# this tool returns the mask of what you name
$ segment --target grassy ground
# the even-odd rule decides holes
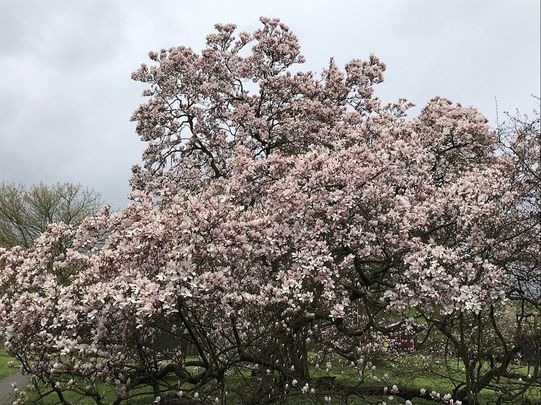
[[[9,368],[8,363],[13,362],[13,358],[8,355],[0,348],[0,379],[1,379],[7,376],[16,372],[17,371],[17,367],[10,367]]]
[[[388,360],[383,362],[386,366],[381,365],[367,375],[365,385],[389,386],[389,388],[394,384],[400,387],[418,390],[424,388],[429,392],[433,390],[438,392],[442,395],[452,392],[453,387],[448,378],[444,377],[444,370],[438,359],[422,359],[416,356],[409,355],[402,357],[393,357],[393,363],[390,367]],[[256,388],[254,382],[250,377],[249,370],[229,377],[227,384],[230,394],[228,403],[234,404],[238,403],[236,394],[245,395]],[[338,382],[354,385],[359,383],[359,374],[347,367],[342,367],[338,364],[333,364],[332,369],[327,372],[323,370],[311,370],[312,377],[324,376],[333,376]],[[292,393],[287,403],[292,405],[327,404],[345,404],[344,399],[336,395],[331,395],[331,402],[316,401],[313,395],[303,395],[298,391]],[[380,403],[384,401],[388,404],[403,404],[404,400],[396,397],[390,401],[387,395],[379,397],[371,397],[369,403],[365,400],[351,397],[346,404],[357,405],[371,403]],[[150,393],[150,387],[141,387],[139,396],[124,402],[123,405],[147,405],[153,403],[153,397]],[[58,401],[57,395],[53,394],[37,402],[35,396],[30,398],[26,405],[56,405]],[[94,401],[87,398],[80,398],[76,393],[67,393],[65,397],[69,402],[81,405],[93,405]],[[106,402],[112,402],[116,395],[112,387],[102,384],[98,386],[99,391],[105,394]],[[484,404],[495,404],[495,395],[490,391],[486,390],[481,392],[481,399]],[[541,392],[537,390],[529,393],[529,399],[541,400]],[[434,404],[434,402],[414,398],[413,404],[418,405]],[[459,371],[453,377],[459,380],[463,377]],[[431,369],[422,369],[427,363],[431,365]],[[521,371],[525,374],[529,371],[525,368]],[[391,376],[386,381],[386,375]],[[169,381],[174,384],[173,380]]]

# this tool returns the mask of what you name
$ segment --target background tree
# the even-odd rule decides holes
[[[28,247],[51,223],[62,222],[68,225],[77,225],[85,218],[96,213],[98,209],[103,203],[99,193],[77,184],[67,183],[51,185],[51,186],[42,183],[27,188],[21,185],[0,183],[0,247],[8,248],[17,245]]]

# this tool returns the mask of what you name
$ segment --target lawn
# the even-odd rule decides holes
[[[4,350],[0,348],[0,379],[1,379],[7,376],[16,372],[17,371],[17,367],[10,367],[7,365],[14,361],[14,359],[7,354],[6,354]]]
[[[426,363],[427,358],[421,359],[414,355],[397,357],[393,367],[379,367],[369,373],[365,385],[378,385],[391,387],[394,383],[400,387],[418,390],[424,388],[428,391],[434,390],[443,395],[452,392],[453,387],[447,378],[443,378],[443,369],[439,364],[437,359],[428,359],[436,367],[429,371],[419,371],[421,363]],[[234,404],[239,402],[235,400],[236,393],[245,394],[254,389],[256,384],[250,377],[250,372],[247,370],[229,377],[227,384],[230,395],[229,403]],[[359,383],[359,376],[355,371],[347,367],[342,367],[336,362],[328,372],[320,369],[311,371],[312,377],[327,376],[334,377],[337,382],[354,385]],[[362,399],[350,397],[346,404],[357,405],[369,403],[379,403],[385,401],[389,404],[403,404],[404,400],[396,397],[390,401],[388,396],[370,396],[370,402]],[[298,390],[292,391],[287,403],[293,405],[305,405],[323,403],[320,396],[319,402],[315,401],[313,395],[303,395]],[[153,403],[153,397],[150,393],[150,387],[141,387],[138,397],[125,401],[122,405],[140,405]],[[54,405],[58,403],[57,395],[51,395],[37,402],[35,396],[26,405]],[[79,405],[93,405],[94,401],[87,398],[80,398],[74,393],[67,393],[66,400]],[[481,393],[482,404],[495,404],[495,397],[493,392],[484,389]],[[98,389],[104,394],[109,402],[115,398],[115,393],[112,387],[101,384]],[[331,395],[331,401],[324,404],[345,404],[344,399],[337,395]],[[541,400],[541,392],[537,390],[529,393],[528,397],[537,401]],[[433,402],[420,399],[414,399],[412,404],[421,405],[435,404]],[[457,373],[453,378],[460,380],[463,376]],[[386,374],[393,376],[386,380]],[[442,375],[438,376],[438,366],[440,371]],[[174,384],[175,380],[171,379],[170,383]],[[520,371],[526,373],[526,369]]]

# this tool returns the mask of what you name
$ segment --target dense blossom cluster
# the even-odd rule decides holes
[[[23,363],[25,370],[60,394],[68,389],[104,401],[95,382],[104,381],[117,387],[119,402],[142,384],[152,384],[156,397],[178,391],[193,398],[205,392],[225,400],[224,378],[242,364],[257,367],[272,377],[268,397],[294,386],[307,395],[323,392],[325,380],[311,381],[309,369],[340,358],[364,378],[371,368],[370,358],[391,348],[390,342],[411,324],[411,313],[423,317],[425,330],[433,323],[447,334],[445,319],[501,307],[512,294],[521,269],[535,267],[535,253],[518,255],[539,236],[538,207],[531,201],[539,170],[539,140],[524,132],[509,150],[498,150],[499,139],[480,112],[440,98],[433,98],[416,118],[406,118],[410,104],[404,100],[384,106],[374,95],[373,86],[382,81],[385,65],[372,55],[367,61],[353,60],[342,71],[332,59],[322,74],[290,71],[290,66],[303,61],[297,39],[287,26],[276,19],[261,18],[262,27],[253,33],[235,34],[235,25],[218,25],[200,55],[186,46],[150,53],[154,66],[143,65],[132,77],[149,85],[145,93],[148,99],[133,115],[141,139],[148,143],[143,167],[134,167],[132,203],[117,213],[104,209],[75,229],[59,224],[52,225],[29,249],[0,250],[0,331],[6,349]],[[438,396],[437,402],[458,403],[470,394],[457,391],[455,396]],[[430,399],[430,394],[397,390],[393,394],[409,400],[417,396]],[[169,385],[173,375],[180,385]]]

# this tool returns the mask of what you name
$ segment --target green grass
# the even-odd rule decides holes
[[[19,370],[15,367],[10,367],[9,368],[8,363],[15,361],[12,357],[7,354],[6,354],[4,350],[0,348],[0,379],[1,379],[18,371],[16,370]]]
[[[454,387],[449,379],[444,376],[445,370],[442,363],[436,358],[427,358],[423,359],[417,355],[395,356],[391,357],[395,367],[390,366],[390,359],[381,359],[377,368],[367,374],[365,381],[362,385],[371,386],[375,385],[391,387],[394,383],[399,387],[418,390],[422,387],[429,392],[433,390],[443,395],[452,392]],[[227,381],[227,388],[230,394],[228,403],[237,404],[238,395],[244,396],[256,389],[256,383],[251,379],[249,370],[245,370],[230,376]],[[324,370],[311,370],[312,377],[330,376],[335,377],[336,381],[354,386],[360,382],[357,372],[347,367],[342,367],[339,362],[334,362],[328,373]],[[141,387],[138,392],[143,395],[123,402],[124,405],[135,405],[152,404],[153,400],[150,387]],[[316,403],[312,395],[303,395],[294,390],[287,403],[293,405],[307,405]],[[54,405],[59,403],[55,393],[37,402],[34,395],[26,405]],[[68,393],[64,396],[69,402],[79,405],[93,405],[94,401],[87,398],[80,398],[76,393]],[[105,394],[106,402],[112,402],[116,396],[113,388],[104,384],[98,384],[98,390]],[[484,389],[479,396],[483,404],[494,404],[496,398],[494,392]],[[389,401],[387,396],[370,397],[371,402],[380,401],[385,401],[390,404],[405,403],[399,398],[395,397],[395,401]],[[541,397],[540,389],[536,389],[528,393],[528,398],[539,401]],[[347,403],[351,405],[367,404],[366,400],[350,397]],[[457,371],[453,372],[452,377],[459,381],[465,376],[459,371],[461,363],[456,363]],[[339,395],[328,394],[332,399],[330,404],[344,404],[343,400]],[[433,402],[420,399],[414,399],[412,404],[419,405],[435,404]],[[528,370],[524,367],[518,371],[527,375]],[[172,378],[169,382],[173,385],[176,381]],[[385,381],[385,374],[389,374],[389,379]],[[184,385],[184,389],[189,387]]]
[[[452,370],[447,370],[444,366],[443,361],[436,357],[426,357],[422,359],[418,354],[397,355],[395,354],[379,362],[381,363],[374,371],[370,371],[363,385],[369,386],[378,385],[389,386],[396,385],[403,388],[418,390],[423,388],[428,392],[435,391],[443,395],[452,393],[455,387],[452,380],[456,383],[465,381],[465,375],[460,370],[463,364],[455,359]],[[319,371],[320,375],[330,375],[335,377],[337,381],[342,381],[353,385],[359,382],[358,374],[350,368],[346,367],[341,368],[335,364],[328,374]],[[485,388],[479,393],[481,404],[496,404],[497,396],[495,392]],[[541,401],[541,391],[539,387],[529,388],[525,395],[528,400]],[[516,367],[513,371],[526,377],[532,370],[525,366],[523,367]],[[411,401],[415,404],[434,404],[434,402],[417,398]],[[502,377],[500,381],[502,385],[506,385],[506,380]],[[385,380],[384,374],[388,374],[389,380]],[[483,372],[488,371],[488,366],[483,368]],[[317,376],[318,373],[312,372],[312,376]],[[388,367],[393,363],[395,367]],[[375,381],[374,376],[380,379]],[[381,400],[386,400],[382,395]]]
[[[38,401],[36,394],[31,394],[29,399],[26,405],[57,405],[59,401],[56,394],[53,393]],[[81,397],[78,393],[71,392],[64,393],[64,397],[68,402],[79,405],[95,405],[95,401],[90,398]],[[116,398],[116,394],[114,388],[111,387],[104,384],[98,384],[97,387],[99,392],[104,394],[104,403],[112,403]],[[124,402],[125,405],[145,405],[152,404],[154,399],[151,395],[142,395]]]

